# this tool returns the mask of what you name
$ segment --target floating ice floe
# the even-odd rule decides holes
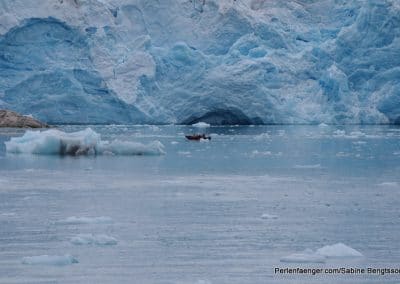
[[[345,136],[346,132],[343,130],[336,130],[333,132],[334,136],[342,137]]]
[[[56,223],[61,224],[68,225],[87,224],[108,224],[113,222],[113,220],[109,217],[103,217],[105,216],[97,217],[81,217],[71,216],[73,217],[69,217],[63,220],[60,220]]]
[[[320,169],[322,168],[320,164],[311,164],[309,165],[295,165],[294,168],[299,169]]]
[[[33,265],[44,265],[61,266],[70,265],[75,263],[79,263],[77,259],[72,256],[67,254],[68,255],[47,255],[33,256],[23,257],[22,260],[22,264]]]
[[[318,126],[322,128],[329,127],[327,126],[330,126],[325,123],[320,123]]]
[[[254,136],[254,140],[259,141],[266,140],[270,139],[270,135],[267,133],[264,133]]]
[[[321,255],[316,254],[315,252],[309,249],[308,249],[303,252],[299,253],[295,253],[285,257],[281,258],[280,262],[295,263],[323,263],[326,261],[326,257]]]
[[[117,155],[158,155],[165,154],[163,144],[158,141],[154,141],[146,145],[138,142],[114,140],[112,141],[102,141],[100,135],[90,128],[81,131],[70,133],[63,132],[59,130],[53,129],[42,131],[28,131],[21,137],[14,137],[9,141],[5,143],[7,153],[17,153],[51,155],[102,155],[106,154]]]
[[[113,237],[103,234],[96,235],[90,234],[78,234],[70,239],[70,242],[75,245],[116,245],[118,241]]]
[[[279,216],[275,215],[265,213],[261,215],[261,218],[264,219],[277,219],[278,217]]]
[[[273,153],[269,151],[263,151],[253,150],[249,156],[252,157],[262,157],[269,156],[273,155]]]
[[[389,187],[398,187],[399,185],[399,183],[395,182],[381,182],[383,183],[379,183],[378,186]]]
[[[363,255],[358,251],[342,243],[336,243],[338,244],[329,245],[325,246],[314,251],[310,249],[306,249],[306,250],[300,253],[295,253],[281,258],[281,262],[307,263],[320,263],[324,262],[329,258],[346,258],[363,257]]]
[[[194,127],[201,128],[207,128],[211,126],[210,124],[203,122],[199,122],[191,125]]]
[[[350,157],[352,154],[351,153],[339,152],[335,154],[337,155],[335,156],[340,157]]]

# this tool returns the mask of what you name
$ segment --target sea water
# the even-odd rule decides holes
[[[149,143],[159,140],[164,146],[165,155],[110,155],[68,156],[6,153],[5,141],[24,135],[25,129],[0,129],[0,283],[273,283],[397,283],[400,275],[354,274],[327,274],[307,275],[275,273],[275,268],[398,268],[400,258],[400,128],[395,126],[242,126],[198,128],[186,126],[151,126],[106,125],[89,127],[101,136],[101,140]],[[197,132],[209,134],[212,139],[198,142],[186,140],[184,135]],[[70,132],[84,130],[87,126],[58,126],[59,131]]]

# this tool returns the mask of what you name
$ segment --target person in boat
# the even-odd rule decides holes
[[[203,132],[203,134],[199,134],[187,135],[185,137],[190,140],[195,140],[206,139],[211,140],[211,137],[210,136],[206,136]]]

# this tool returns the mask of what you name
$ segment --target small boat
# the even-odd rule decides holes
[[[211,140],[211,137],[209,136],[204,135],[206,134],[194,134],[192,135],[185,135],[185,136],[188,140],[192,140],[199,141],[201,139],[206,139]]]

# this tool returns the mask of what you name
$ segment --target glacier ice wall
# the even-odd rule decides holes
[[[217,124],[286,123],[400,123],[400,3],[396,0],[370,0],[366,1],[324,0],[319,1],[303,0],[292,1],[266,0],[150,0],[46,0],[40,1],[12,0],[0,0],[0,106],[35,116],[51,123],[194,123],[200,120]]]

